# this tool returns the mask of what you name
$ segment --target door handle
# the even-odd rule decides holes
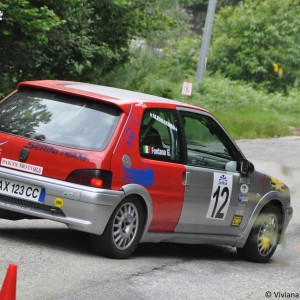
[[[190,182],[190,172],[184,172],[183,175],[183,185],[188,186],[189,186]]]

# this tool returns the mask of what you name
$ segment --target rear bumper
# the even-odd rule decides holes
[[[95,234],[102,234],[115,208],[122,200],[125,196],[124,192],[93,188],[70,183],[59,180],[21,172],[5,168],[0,167],[0,178],[4,179],[17,181],[23,183],[40,187],[45,190],[45,198],[43,203],[35,202],[0,194],[0,209],[23,214],[28,216],[52,220],[66,224],[69,228]]]

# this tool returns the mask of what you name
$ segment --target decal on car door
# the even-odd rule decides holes
[[[205,218],[224,220],[226,216],[230,201],[231,196],[233,179],[231,175],[215,172],[214,177],[213,186],[211,195],[210,204]]]

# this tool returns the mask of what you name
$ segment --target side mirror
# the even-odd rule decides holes
[[[240,173],[243,175],[247,175],[252,172],[254,171],[254,166],[251,162],[246,159],[241,159],[240,164]]]

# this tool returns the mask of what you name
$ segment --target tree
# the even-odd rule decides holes
[[[0,92],[8,92],[16,83],[21,78],[29,78],[34,68],[38,68],[43,55],[41,50],[48,41],[48,34],[52,28],[58,27],[63,23],[53,11],[49,10],[45,5],[38,8],[30,6],[28,1],[24,0],[7,0],[4,2],[0,2],[0,9],[3,13],[3,20],[0,29],[0,67],[1,73]]]
[[[300,63],[299,52],[300,54],[300,38],[299,34],[300,22],[300,6],[298,0],[266,0],[262,1],[258,0],[248,0],[240,2],[236,7],[229,6],[223,9],[217,16],[215,22],[212,46],[212,50],[208,60],[208,68],[214,72],[220,71],[228,77],[234,79],[249,81],[265,88],[270,91],[274,91],[280,89],[286,90],[287,86],[293,86],[299,77]],[[280,65],[283,73],[279,74],[274,71],[274,64]]]
[[[171,27],[175,24],[171,19],[164,16],[160,10],[156,9],[156,0],[151,1],[119,0],[62,0],[58,1],[52,0],[6,0],[5,4],[0,3],[0,11],[4,11],[4,20],[0,30],[0,65],[1,73],[0,92],[7,92],[15,86],[16,82],[35,79],[61,79],[94,82],[99,82],[103,74],[125,62],[129,56],[129,45],[132,39],[137,36],[150,36],[153,32]]]

